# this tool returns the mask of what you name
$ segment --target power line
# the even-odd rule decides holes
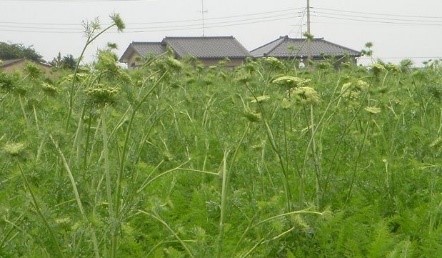
[[[323,8],[316,8],[315,6],[314,10],[323,10],[336,12],[341,13],[349,13],[358,14],[371,15],[380,16],[395,17],[414,18],[433,19],[442,19],[442,16],[432,16],[412,15],[397,14],[387,13],[380,13],[368,12],[352,11],[339,9]]]
[[[418,26],[442,26],[442,21],[440,22],[434,22],[412,21],[398,21],[386,19],[381,19],[363,18],[365,17],[359,18],[355,16],[351,17],[344,17],[336,15],[314,12],[313,16],[320,18],[334,19],[337,20],[353,21],[369,23],[377,23],[386,24],[397,25]]]
[[[320,19],[327,19],[362,22],[369,23],[377,23],[397,25],[416,26],[442,26],[442,17],[434,16],[401,15],[395,14],[365,12],[342,10],[326,8],[312,8],[312,15]],[[225,16],[205,18],[204,24],[204,28],[212,28],[229,27],[257,23],[287,20],[300,18],[304,19],[306,12],[306,8],[285,8],[285,9]],[[10,21],[0,21],[0,31],[11,32],[38,33],[55,33],[60,34],[79,33],[83,33],[83,29],[80,24],[42,22],[42,23]],[[153,21],[149,22],[138,22],[128,23],[125,32],[130,33],[161,31],[190,30],[201,29],[201,19],[185,19],[183,20]],[[49,1],[47,0],[21,0],[24,1]],[[320,23],[320,21],[316,21],[313,23]],[[101,24],[104,26],[110,25],[108,24]],[[102,1],[111,1],[109,0],[99,0]]]
[[[382,56],[382,58],[389,59],[402,59],[406,58],[415,59],[442,59],[442,56],[410,56]],[[362,56],[359,58],[371,58],[373,57]]]
[[[1,0],[4,2],[53,2],[55,3],[59,2],[63,3],[68,2],[140,2],[144,1],[149,2],[156,1],[158,0]]]
[[[396,25],[417,26],[442,26],[442,16],[409,15],[389,13],[381,13],[369,12],[353,11],[336,9],[326,8],[313,8],[313,15],[318,18],[333,19],[338,20],[353,21],[369,23],[376,23]]]
[[[303,13],[299,12],[297,17],[293,11],[299,9],[286,10],[268,11],[264,12],[235,15],[220,17],[207,18],[206,28],[224,27],[228,27],[247,24],[293,19],[299,17]],[[17,32],[55,33],[82,33],[83,31],[78,24],[73,27],[73,24],[47,23],[40,23],[12,22],[0,22],[0,31]],[[130,23],[125,31],[126,32],[144,32],[162,30],[167,30],[171,31],[175,30],[192,29],[201,29],[201,19],[190,19],[188,20],[162,21],[135,23]]]
[[[225,16],[206,18],[206,20],[216,20],[232,18],[240,18],[252,16],[257,16],[269,14],[278,15],[293,13],[294,11],[298,11],[298,13],[302,13],[303,8],[288,8],[284,9],[270,11],[251,13],[242,14]],[[20,24],[27,25],[36,25],[51,26],[55,25],[60,26],[58,25],[67,26],[78,26],[81,24],[75,23],[51,23],[43,22],[45,23],[31,22],[18,22],[4,21],[0,21],[0,24],[13,24],[22,25]],[[140,22],[132,22],[129,24],[159,24],[178,23],[194,21],[201,21],[200,17],[199,19],[192,19],[174,20],[162,21]]]
[[[295,16],[288,16],[290,17],[268,18],[262,19],[264,18],[250,20],[246,20],[231,22],[220,22],[216,23],[206,24],[205,28],[219,28],[237,26],[243,25],[260,23],[277,21],[286,20],[291,20],[297,17]],[[197,30],[201,29],[201,25],[199,23],[194,25],[184,25],[180,26],[180,25],[172,27],[173,26],[157,27],[153,27],[141,28],[133,30],[134,29],[129,29],[124,32],[129,33],[141,33],[146,32],[165,31],[169,31],[192,30]]]
[[[305,26],[304,19],[306,15],[306,10],[305,8],[301,15],[300,20],[300,22],[298,24],[294,25],[292,29],[288,32],[288,35],[293,33],[296,29],[298,29],[295,35],[299,35],[299,37],[302,37],[302,31],[304,24]]]
[[[415,19],[394,17],[382,16],[377,16],[358,14],[339,13],[323,11],[316,11],[315,9],[314,14],[315,14],[320,17],[320,16],[329,17],[331,16],[336,17],[343,19],[345,18],[345,17],[354,19],[371,21],[378,22],[386,22],[399,23],[428,24],[438,24],[442,23],[442,18],[441,20],[437,20],[431,19],[433,20],[425,19]]]

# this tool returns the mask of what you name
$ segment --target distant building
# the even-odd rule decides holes
[[[19,58],[21,59],[1,60],[0,63],[0,71],[8,73],[20,72],[19,73],[23,72],[27,65],[32,64],[39,68],[44,74],[48,76],[52,74],[52,68],[50,65],[30,60],[23,58]]]
[[[198,59],[206,66],[214,65],[223,60],[227,59],[231,60],[227,64],[227,66],[235,67],[243,63],[247,57],[251,57],[249,51],[242,46],[233,36],[225,36],[221,37],[166,37],[160,42],[132,42],[120,58],[120,62],[127,64],[129,68],[137,67],[140,63],[140,57],[157,56],[165,53],[168,48],[172,49],[176,58],[181,59],[187,57],[193,57]]]
[[[361,52],[356,51],[346,47],[327,41],[322,38],[314,38],[310,43],[304,38],[290,38],[287,36],[283,36],[275,40],[255,49],[250,52],[254,58],[265,57],[274,57],[280,59],[296,59],[302,62],[309,58],[314,61],[317,60],[324,60],[327,58],[333,58],[338,64],[348,60],[356,65],[357,60],[356,58],[361,56]]]

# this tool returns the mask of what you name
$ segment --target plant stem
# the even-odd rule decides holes
[[[22,113],[28,127],[29,127],[30,124],[28,118],[27,118],[24,106],[22,99],[22,98],[19,94],[19,101]]]
[[[174,236],[181,244],[186,251],[187,253],[190,257],[194,257],[194,256],[188,247],[185,243],[171,227],[162,219],[158,216],[147,212],[142,210],[139,210],[138,212],[146,215],[156,220],[166,227]]]
[[[81,61],[82,60],[88,46],[96,39],[108,30],[117,25],[113,23],[98,33],[94,36],[92,31],[88,36],[86,42],[76,63],[73,75],[71,87],[69,91],[69,106],[67,118],[66,123],[66,132],[69,128],[69,125],[70,119],[72,115],[74,100],[74,93],[76,88],[75,86],[80,65]]]
[[[112,179],[110,171],[109,154],[107,129],[106,118],[107,105],[105,104],[101,111],[101,122],[103,147],[104,169],[104,173],[106,184],[106,192],[108,204],[108,211],[110,223],[110,231],[111,237],[110,235],[111,242],[110,257],[112,258],[116,257],[116,253],[118,244],[117,222],[117,218],[115,215],[112,193]]]
[[[318,156],[315,137],[315,133],[316,131],[314,121],[314,114],[313,105],[310,105],[310,120],[311,134],[311,138],[310,142],[311,142],[312,153],[314,161],[315,172],[316,178],[315,182],[316,188],[316,203],[317,207],[320,207],[320,203],[321,189],[320,185],[321,175],[321,165]]]
[[[356,176],[359,164],[359,160],[362,154],[363,150],[365,146],[365,142],[368,137],[368,136],[370,129],[368,122],[367,122],[366,126],[366,130],[364,136],[364,137],[362,140],[361,146],[359,147],[359,151],[357,156],[355,160],[355,164],[351,178],[350,184],[346,197],[346,203],[349,202],[354,186],[356,180]]]
[[[53,135],[49,135],[60,157],[65,168],[71,183],[77,204],[78,207],[84,221],[88,221],[90,225],[90,222],[85,213],[76,184],[76,182],[74,178],[68,163],[65,157],[60,148],[52,136]],[[94,253],[96,258],[100,257],[99,253],[98,242],[96,236],[95,231],[91,226],[91,234],[92,240],[94,247]]]
[[[247,88],[251,93],[258,104],[258,108],[259,108],[262,115],[262,119],[265,126],[266,130],[267,137],[271,144],[271,146],[273,150],[276,154],[283,174],[283,181],[284,191],[286,195],[286,205],[287,211],[291,211],[292,207],[291,206],[292,201],[291,192],[289,186],[289,179],[287,169],[284,162],[283,158],[278,147],[277,147],[273,132],[272,131],[264,115],[264,109],[258,100],[256,96],[250,88],[250,87],[246,85]]]
[[[221,211],[219,225],[218,245],[217,252],[217,257],[222,257],[223,240],[224,232],[224,222],[226,209],[227,197],[228,173],[227,175],[227,159],[229,152],[228,150],[225,150],[223,159],[221,175],[222,177],[221,201]]]
[[[122,154],[121,155],[120,166],[118,172],[116,181],[115,202],[115,208],[116,216],[117,218],[120,211],[121,202],[120,204],[121,181],[124,170],[124,165],[126,161],[126,153],[128,148],[130,135],[131,133],[135,117],[136,114],[143,104],[152,93],[162,80],[167,72],[162,74],[162,75],[147,92],[141,99],[133,108],[129,121],[125,136]]]
[[[55,236],[55,234],[52,229],[48,222],[42,213],[35,196],[26,177],[20,164],[18,162],[18,166],[26,187],[30,194],[33,201],[33,203],[37,213],[41,218],[49,232],[53,242],[55,243],[57,254],[60,257],[64,257],[64,256],[61,250],[57,239]]]

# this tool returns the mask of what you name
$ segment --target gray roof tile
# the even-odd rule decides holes
[[[285,38],[281,37],[277,39],[262,46],[256,49],[251,51],[252,56],[257,57],[261,57],[267,55],[267,53],[269,53],[282,43],[285,40],[283,39]]]
[[[48,67],[48,68],[52,67],[50,64],[41,62],[38,62],[24,58],[16,58],[18,59],[0,60],[0,68],[6,68],[6,67],[14,65],[21,62],[29,62],[43,66]]]
[[[134,42],[133,41],[132,46],[136,52],[137,51],[139,55],[145,56],[151,54],[158,55],[164,53],[166,50],[165,46],[160,42]]]
[[[130,57],[134,52],[138,54],[140,56],[145,57],[151,55],[158,55],[162,54],[166,51],[166,47],[160,42],[132,42],[123,54],[120,59],[120,62],[127,62]]]
[[[251,51],[251,54],[255,57],[271,56],[276,57],[307,57],[310,53],[312,57],[333,56],[343,56],[347,55],[356,57],[362,54],[359,52],[325,40],[321,38],[316,38],[311,42],[310,47],[306,39],[294,38],[290,38],[287,36],[278,39]]]
[[[231,58],[243,58],[251,56],[249,52],[232,36],[226,37],[166,37],[163,42],[172,48],[179,57],[192,56],[198,58],[222,58],[226,57]]]
[[[23,58],[19,58],[17,59],[1,60],[0,59],[1,63],[0,61],[0,67],[6,67],[22,61],[26,59]]]

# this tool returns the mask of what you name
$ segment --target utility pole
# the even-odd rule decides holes
[[[311,24],[310,17],[310,0],[307,0],[307,33],[310,34],[311,34],[310,27],[310,22]]]
[[[310,9],[310,0],[307,0],[307,40],[307,47],[308,51],[307,62],[307,67],[312,57],[311,50],[311,41],[315,39],[312,39],[311,36],[311,30]]]
[[[202,23],[202,35],[204,38],[205,34],[205,12],[206,12],[204,8],[204,0],[201,0],[201,7]]]

